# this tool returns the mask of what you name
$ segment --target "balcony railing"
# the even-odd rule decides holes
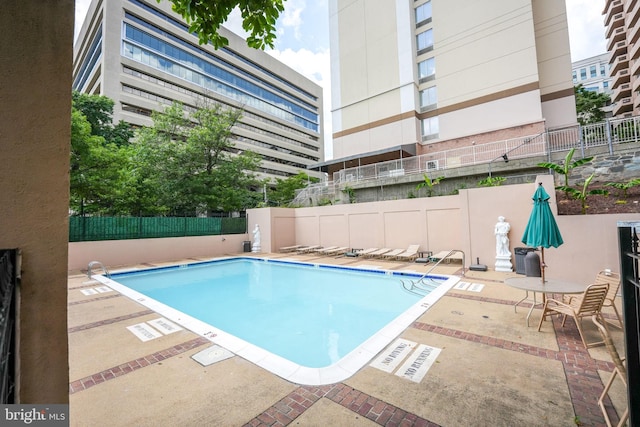
[[[600,147],[608,147],[609,153],[614,153],[621,143],[640,142],[640,116],[631,118],[613,119],[598,123],[547,131],[541,134],[455,149],[340,170],[332,175],[333,180],[310,185],[299,191],[293,203],[300,204],[319,195],[335,194],[345,186],[370,181],[429,173],[433,177],[437,176],[445,170],[482,164],[489,164],[506,154],[509,160],[543,157],[548,158],[554,153],[566,152],[572,149],[579,151],[582,157],[586,157],[589,150]]]

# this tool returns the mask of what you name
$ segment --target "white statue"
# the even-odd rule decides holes
[[[252,252],[259,252],[261,251],[260,232],[259,226],[257,223],[253,231],[253,239]]]
[[[511,254],[509,248],[509,241],[508,234],[510,230],[510,224],[506,222],[504,216],[498,216],[498,222],[495,226],[496,246],[496,256],[510,256]]]

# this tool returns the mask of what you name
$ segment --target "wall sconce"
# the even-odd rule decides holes
[[[503,158],[505,163],[508,163],[509,159],[506,153],[502,155],[502,159]]]

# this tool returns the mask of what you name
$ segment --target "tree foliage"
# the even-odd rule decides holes
[[[72,102],[74,107],[81,112],[82,112],[91,126],[91,134],[104,137],[106,141],[120,146],[128,144],[133,135],[130,125],[124,121],[120,121],[114,126],[112,120],[114,101],[105,96],[84,94],[77,91],[72,91]]]
[[[258,169],[260,158],[253,152],[237,152],[230,139],[232,128],[240,117],[240,110],[225,109],[218,105],[204,107],[187,116],[182,104],[175,103],[162,112],[152,114],[154,125],[141,130],[138,135],[136,163],[139,167],[135,179],[141,201],[153,199],[155,193],[157,198],[157,206],[164,206],[168,214],[176,215],[191,215],[223,211],[236,211],[255,206],[258,196],[251,190],[259,185],[252,172]]]
[[[267,46],[273,48],[276,35],[276,29],[275,25],[280,13],[284,11],[284,0],[170,0],[172,4],[172,9],[183,17],[190,26],[189,31],[198,34],[200,44],[212,43],[215,48],[219,48],[228,45],[228,39],[218,33],[220,27],[226,20],[234,8],[238,7],[242,18],[242,28],[250,34],[246,41],[248,46],[264,50]]]
[[[267,197],[270,205],[277,206],[289,206],[295,197],[296,193],[296,190],[306,187],[310,183],[315,183],[319,182],[319,178],[311,177],[304,172],[300,172],[297,174],[283,179],[277,178],[275,185],[267,190]]]
[[[579,123],[583,125],[600,122],[605,119],[605,113],[603,109],[610,101],[609,95],[587,90],[580,84],[574,87],[577,114]]]
[[[94,119],[99,116],[104,118],[104,122],[94,126],[83,112],[73,102],[71,120],[70,175],[70,210],[80,215],[110,212],[120,212],[121,208],[119,201],[128,190],[123,178],[127,176],[129,165],[129,150],[128,145],[117,145],[124,144],[122,139],[126,133],[114,136],[106,122],[106,118],[110,118],[112,105],[102,104],[94,109]],[[107,139],[104,134],[113,139]],[[86,109],[85,103],[81,107]]]
[[[176,103],[162,111],[153,114],[153,126],[141,129],[130,143],[127,136],[131,131],[119,132],[111,123],[112,101],[102,96],[74,94],[71,122],[70,210],[76,214],[129,215],[139,216],[160,215],[198,215],[219,211],[237,211],[257,206],[261,195],[253,190],[260,185],[253,173],[259,167],[260,159],[255,153],[237,150],[231,140],[231,131],[242,113],[238,110],[226,109],[218,105],[208,105],[188,115],[181,104]]]

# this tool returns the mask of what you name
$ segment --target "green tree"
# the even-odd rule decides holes
[[[319,178],[311,177],[302,171],[297,174],[283,179],[277,178],[274,186],[267,189],[267,198],[270,205],[277,206],[288,206],[293,200],[296,194],[296,190],[306,187],[310,183],[315,183],[319,182]]]
[[[83,113],[73,106],[71,120],[70,175],[70,210],[80,215],[101,213],[106,215],[120,212],[119,200],[126,191],[125,181],[130,163],[127,149],[105,141],[104,137],[92,134],[91,125]]]
[[[91,127],[91,134],[103,137],[107,143],[112,143],[121,146],[128,144],[130,140],[133,136],[133,132],[130,125],[122,120],[114,126],[112,118],[114,105],[114,101],[105,96],[81,93],[77,91],[72,91],[72,98],[73,106],[84,114]]]
[[[137,164],[139,168],[135,181],[138,187],[137,193],[145,200],[153,200],[153,191],[157,194],[156,204],[164,207],[172,215],[191,215],[214,212],[239,210],[254,206],[259,198],[253,191],[259,184],[253,173],[259,166],[260,158],[254,153],[247,151],[239,153],[230,139],[232,130],[242,111],[224,108],[219,105],[206,106],[187,116],[181,103],[175,103],[162,112],[152,114],[154,125],[138,132]]]
[[[604,121],[605,113],[603,109],[610,101],[609,95],[588,90],[583,87],[581,83],[574,88],[578,121],[581,125],[584,125]]]
[[[276,35],[276,29],[275,25],[280,13],[284,11],[284,0],[203,0],[199,1],[191,0],[170,0],[173,4],[172,9],[183,17],[190,26],[188,31],[198,33],[200,45],[211,42],[216,49],[228,45],[228,40],[218,33],[220,26],[226,21],[228,16],[235,7],[239,8],[242,19],[242,28],[250,34],[246,41],[248,46],[264,50],[267,46],[273,48]]]

